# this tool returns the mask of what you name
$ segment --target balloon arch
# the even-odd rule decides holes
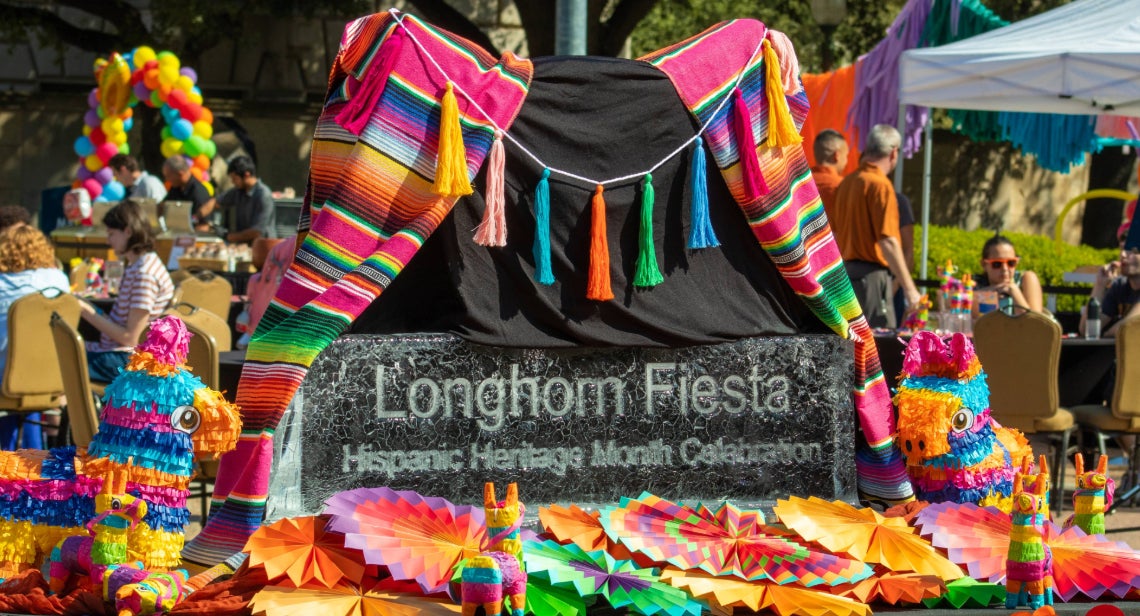
[[[94,201],[115,201],[125,197],[125,188],[114,177],[107,163],[116,154],[128,154],[127,134],[134,124],[134,108],[139,102],[159,110],[165,121],[162,136],[161,152],[164,157],[182,155],[187,159],[193,174],[213,193],[208,172],[211,160],[216,153],[216,145],[212,140],[213,113],[203,104],[203,97],[197,85],[197,74],[192,68],[182,66],[178,57],[170,51],[155,52],[151,47],[140,46],[125,56],[115,53],[94,62],[97,87],[87,95],[89,108],[84,117],[83,135],[75,139],[74,150],[80,158],[77,178],[72,187],[85,189]]]

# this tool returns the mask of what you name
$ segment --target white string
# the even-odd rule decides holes
[[[455,91],[459,93],[497,130],[527,156],[540,166],[550,171],[552,176],[556,174],[586,183],[591,187],[599,185],[603,186],[620,183],[633,179],[641,178],[655,171],[699,139],[706,131],[708,127],[731,98],[731,94],[723,97],[721,101],[701,126],[697,133],[648,169],[644,171],[599,181],[548,165],[496,123],[494,119],[469,95],[448,74],[418,40],[412,31],[403,22],[405,18],[397,8],[390,8],[389,12],[403,30],[415,44],[423,56],[436,68],[446,81],[451,82]],[[756,49],[734,79],[730,93],[738,86],[744,75],[762,51],[764,37]]]

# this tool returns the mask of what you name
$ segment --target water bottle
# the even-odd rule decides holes
[[[1086,308],[1086,324],[1085,339],[1096,339],[1100,338],[1101,330],[1101,313],[1099,301],[1093,296],[1089,301]]]

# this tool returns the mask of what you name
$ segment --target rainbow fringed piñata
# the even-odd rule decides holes
[[[107,388],[98,431],[86,451],[73,447],[0,453],[0,578],[6,578],[29,567],[39,566],[44,556],[65,537],[87,533],[85,526],[95,515],[94,499],[106,477],[114,474],[126,478],[126,492],[146,502],[146,516],[128,534],[128,556],[154,571],[179,566],[184,537],[183,530],[189,518],[186,502],[197,456],[218,455],[234,448],[242,424],[237,409],[184,368],[189,337],[184,324],[174,316],[153,321],[146,341],[137,348],[126,368]]]
[[[901,382],[894,400],[898,408],[898,442],[907,462],[907,470],[919,498],[933,502],[972,502],[983,506],[994,505],[1009,513],[1015,469],[1020,468],[1024,457],[1033,455],[1028,443],[1020,431],[1000,426],[991,416],[985,374],[969,339],[963,334],[954,334],[948,345],[935,333],[924,331],[915,334],[905,352]]]

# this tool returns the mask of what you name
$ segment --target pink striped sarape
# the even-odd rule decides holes
[[[296,257],[250,342],[236,398],[246,420],[237,448],[222,458],[211,514],[203,531],[187,545],[183,558],[200,563],[217,562],[240,550],[263,516],[272,461],[272,433],[315,357],[382,293],[454,206],[456,199],[433,194],[440,110],[447,79],[425,58],[389,13],[362,18],[348,25],[330,76],[328,98],[314,134],[309,183],[300,220]],[[792,288],[829,329],[855,342],[856,362],[855,404],[866,444],[856,455],[860,490],[869,497],[899,502],[912,496],[901,456],[893,444],[894,422],[890,398],[869,327],[856,300],[829,227],[801,145],[767,148],[767,104],[762,63],[754,62],[739,83],[752,117],[756,151],[770,192],[752,202],[745,200],[739,153],[731,128],[731,105],[722,105],[704,135],[714,158],[757,239]],[[459,109],[469,178],[474,178],[491,148],[495,124],[507,130],[524,102],[532,74],[532,63],[508,53],[499,61],[471,43],[406,15],[403,23],[455,84]],[[732,90],[739,74],[767,34],[764,24],[749,19],[718,24],[698,36],[641,59],[666,72],[686,105],[702,125]],[[798,129],[808,110],[803,92],[786,98]]]

